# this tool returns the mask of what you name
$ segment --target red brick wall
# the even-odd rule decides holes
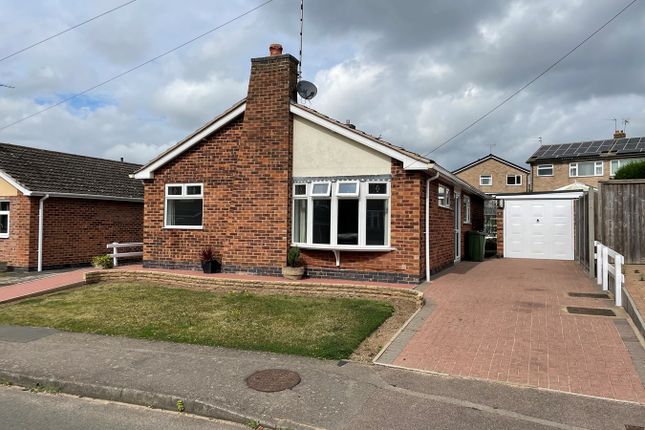
[[[105,245],[112,242],[141,242],[143,235],[143,203],[81,199],[51,198],[44,201],[44,230],[43,267],[54,267],[89,264],[93,256],[109,253]],[[32,203],[36,210],[32,217],[36,223],[32,236],[31,268],[37,267],[37,242],[38,198],[32,198]]]
[[[395,250],[388,252],[341,252],[341,264],[340,269],[361,272],[380,272],[392,274],[409,275],[408,279],[417,281],[425,276],[424,220],[425,216],[425,178],[422,172],[411,172],[403,170],[401,162],[393,160],[391,171],[392,176],[391,189],[391,245]],[[334,254],[330,251],[316,251],[302,250],[308,271],[315,273],[315,269],[337,269]]]
[[[440,180],[436,180],[430,183],[430,263],[431,273],[435,273],[453,264],[455,259],[454,248],[454,199],[452,196],[454,192],[454,188],[446,182]],[[438,188],[439,184],[447,186],[451,193],[451,208],[446,208],[438,206]]]
[[[29,250],[30,246],[31,219],[32,207],[32,200],[28,197],[19,194],[18,196],[6,197],[0,197],[0,200],[10,201],[10,233],[9,238],[0,238],[0,261],[6,261],[10,267],[21,269],[27,269],[30,265],[30,254]]]
[[[504,210],[499,208],[498,207],[496,216],[497,234],[497,257],[504,257]]]

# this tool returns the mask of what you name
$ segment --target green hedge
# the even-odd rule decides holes
[[[614,177],[616,179],[645,179],[645,160],[625,165],[619,169],[616,173]]]

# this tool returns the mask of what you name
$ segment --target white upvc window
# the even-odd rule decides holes
[[[610,165],[610,176],[614,176],[620,168],[631,163],[645,161],[645,158],[634,158],[630,159],[619,159],[611,160]]]
[[[491,175],[481,175],[479,179],[480,186],[492,186],[493,182],[492,177]]]
[[[554,168],[553,164],[541,164],[537,166],[537,176],[553,176],[554,172]]]
[[[506,185],[511,186],[521,186],[522,184],[522,176],[520,175],[515,175],[511,174],[506,176]]]
[[[467,224],[471,224],[471,201],[469,196],[464,196],[463,200],[464,210],[464,223]]]
[[[166,184],[165,191],[165,206],[164,227],[170,229],[203,229],[203,183],[188,183],[186,184]]]
[[[339,181],[333,184],[329,182],[315,182],[308,184],[294,184],[292,224],[292,240],[295,245],[305,247],[309,245],[337,246],[343,248],[388,247],[390,239],[390,184],[386,181],[373,182],[359,181]]]
[[[8,238],[10,231],[10,201],[0,201],[0,238]]]
[[[569,164],[569,177],[582,177],[603,176],[604,170],[603,161],[587,161],[585,162],[574,162]]]
[[[451,203],[450,196],[451,196],[449,188],[443,185],[438,185],[438,206],[445,208],[449,208],[451,207]]]

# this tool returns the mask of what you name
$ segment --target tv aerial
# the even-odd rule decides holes
[[[303,42],[304,13],[304,0],[301,0],[300,5],[301,12],[300,17],[300,46],[299,55],[298,78],[299,80],[296,86],[296,91],[300,96],[303,100],[310,100],[316,96],[318,89],[311,81],[301,80],[302,72],[302,64]]]

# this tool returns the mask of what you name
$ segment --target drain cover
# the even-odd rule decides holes
[[[284,369],[268,369],[256,372],[247,377],[246,380],[247,386],[257,391],[266,392],[277,392],[292,388],[299,384],[301,381],[300,375],[296,372]]]
[[[575,307],[566,307],[567,311],[572,314],[592,315],[599,316],[616,316],[613,310],[609,309],[599,308]]]
[[[577,297],[592,298],[609,299],[609,295],[605,293],[597,293],[577,292],[570,292],[567,294],[571,297]]]

